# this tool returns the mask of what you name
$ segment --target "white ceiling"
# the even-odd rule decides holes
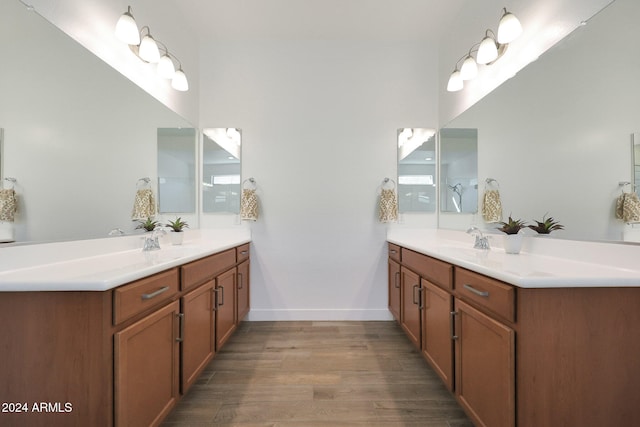
[[[212,40],[279,40],[292,39],[370,41],[380,40],[389,41],[415,41],[437,43],[442,33],[453,20],[466,0],[173,0],[177,10],[197,33],[203,43]]]

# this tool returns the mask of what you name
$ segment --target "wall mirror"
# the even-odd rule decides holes
[[[400,213],[415,212],[436,212],[436,130],[431,128],[403,128],[397,130],[398,162],[398,209]]]
[[[163,213],[194,213],[196,209],[196,190],[195,186],[196,168],[196,130],[192,128],[158,128],[157,133],[158,155],[158,212]]]
[[[638,55],[628,54],[637,51],[640,29],[636,24],[640,14],[640,2],[633,0],[616,0],[575,31],[450,123],[444,128],[478,128],[478,175],[481,183],[491,177],[499,182],[504,217],[511,214],[528,222],[550,215],[565,226],[565,230],[554,232],[551,237],[584,240],[627,240],[625,234],[629,226],[615,218],[615,200],[622,190],[619,183],[631,181],[629,135],[638,128],[640,113],[640,61]],[[479,217],[477,226],[483,226],[488,230],[495,228],[495,224],[484,224]],[[593,52],[598,52],[598,60],[594,61]]]
[[[237,128],[204,128],[203,133],[203,143],[202,166],[203,174],[202,195],[203,213],[231,213],[238,214],[240,210],[241,176],[241,130]]]
[[[477,213],[478,199],[478,178],[477,129],[447,128],[440,131],[440,206],[441,212],[464,213]]]
[[[634,191],[640,195],[640,132],[632,134],[631,146],[632,154],[632,183],[634,186]],[[0,135],[1,138],[1,132]]]
[[[3,56],[0,84],[0,125],[4,128],[3,175],[16,178],[19,206],[14,226],[16,241],[51,241],[107,237],[111,229],[120,228],[126,232],[133,232],[138,223],[131,219],[138,179],[149,177],[156,192],[157,174],[157,128],[193,128],[191,124],[124,77],[56,27],[17,0],[0,2],[0,45]]]

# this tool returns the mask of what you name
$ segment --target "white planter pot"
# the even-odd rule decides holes
[[[175,231],[170,233],[171,241],[173,245],[180,245],[183,243],[184,237],[184,232],[175,232]]]
[[[503,236],[503,244],[505,252],[509,254],[519,254],[522,246],[523,238],[523,234],[512,234]]]

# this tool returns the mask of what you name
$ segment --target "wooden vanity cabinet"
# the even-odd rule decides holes
[[[422,292],[420,276],[403,266],[400,269],[401,297],[401,326],[404,331],[412,343],[420,350],[421,345],[421,324]]]
[[[236,324],[238,324],[245,318],[249,311],[250,307],[250,265],[248,260],[247,260],[240,263],[237,268],[237,315]]]
[[[236,318],[236,285],[237,269],[235,268],[223,273],[216,277],[214,292],[214,301],[216,336],[216,350],[219,350],[231,336],[235,330],[237,325]]]
[[[423,279],[422,284],[424,295],[424,299],[422,315],[422,352],[423,356],[441,378],[448,390],[453,391],[454,370],[453,366],[454,360],[451,315],[453,307],[453,298],[451,294],[427,280]]]
[[[401,309],[401,281],[400,264],[389,257],[388,264],[388,308],[394,318],[397,322],[401,321],[400,313]]]

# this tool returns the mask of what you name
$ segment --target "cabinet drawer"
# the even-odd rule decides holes
[[[186,290],[213,278],[219,273],[235,265],[236,259],[236,249],[234,248],[220,253],[209,256],[182,266],[182,290]]]
[[[425,279],[444,289],[453,289],[453,266],[446,262],[403,248],[402,247],[401,254],[402,263]]]
[[[250,245],[249,243],[236,247],[236,258],[238,263],[239,263],[249,258],[250,254]]]
[[[172,269],[114,289],[114,326],[146,310],[172,298],[179,290],[178,269]]]
[[[388,257],[398,262],[402,261],[401,260],[401,252],[400,247],[394,244],[390,243],[388,245]]]
[[[455,272],[455,287],[456,293],[461,299],[474,302],[478,305],[486,308],[509,322],[515,322],[515,290],[513,286],[504,283],[477,273],[462,268],[456,267]]]

